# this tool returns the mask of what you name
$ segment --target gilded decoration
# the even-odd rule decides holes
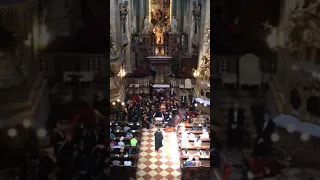
[[[201,58],[201,63],[199,69],[199,78],[205,80],[210,80],[210,21],[205,23],[205,29],[204,40],[203,45],[204,51]]]
[[[311,47],[320,48],[320,1],[316,0],[300,0],[295,2],[293,9],[288,13],[288,21],[278,27],[273,27],[266,23],[265,27],[276,32],[282,32],[285,34],[283,38],[283,44],[277,46],[282,46],[286,49],[292,52],[296,52],[300,53],[304,50],[306,46]],[[278,33],[273,36],[279,36],[279,33]]]
[[[128,13],[127,3],[120,3],[119,5],[120,17],[120,21],[123,23],[125,23],[126,17]]]
[[[168,27],[170,23],[171,13],[171,4],[170,0],[151,0],[150,5],[150,11],[151,23],[156,26],[158,25],[164,27]]]
[[[111,29],[113,28],[110,28],[110,59],[113,60],[118,59],[120,53],[115,42],[112,37],[112,31]]]

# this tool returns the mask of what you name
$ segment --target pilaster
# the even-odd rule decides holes
[[[194,21],[194,17],[192,12],[193,8],[193,0],[189,0],[188,2],[189,8],[188,20],[189,24],[188,31],[189,36],[187,37],[189,38],[188,41],[188,54],[191,55],[193,54],[192,49],[192,41],[194,33],[194,25],[195,27]]]
[[[207,51],[207,45],[205,45],[206,38],[205,36],[207,32],[206,31],[207,28],[210,28],[210,1],[208,0],[203,0],[202,3],[203,1],[201,12],[201,19],[200,24],[201,22],[200,29],[199,27],[200,31],[198,37],[200,37],[199,48],[199,52],[198,69],[202,63],[202,60],[203,56],[207,56],[206,49]],[[209,55],[210,57],[210,54]]]

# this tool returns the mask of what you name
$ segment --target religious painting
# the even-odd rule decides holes
[[[171,6],[170,0],[151,0],[150,3],[149,7],[150,7],[149,15],[151,18],[151,23],[155,26],[166,27],[170,24],[170,20]]]

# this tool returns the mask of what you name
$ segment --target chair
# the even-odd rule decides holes
[[[239,82],[241,86],[244,85],[250,85],[248,86],[256,85],[260,87],[262,81],[261,76],[262,78],[262,74],[260,70],[260,58],[256,56],[253,54],[246,54],[239,59]],[[247,65],[250,64],[250,66]]]
[[[193,87],[192,82],[191,84],[191,79],[188,78],[184,80],[184,84],[179,84],[179,88],[182,89],[192,89]]]
[[[185,89],[192,89],[193,87],[191,80],[192,79],[187,78],[186,80],[185,78]]]

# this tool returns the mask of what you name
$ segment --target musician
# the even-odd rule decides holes
[[[242,131],[244,123],[244,109],[240,107],[239,106],[238,102],[233,103],[233,107],[229,109],[228,114],[228,127],[227,131],[228,139],[228,144],[230,148],[233,145],[239,145],[242,139]]]
[[[150,101],[151,100],[147,100],[146,105],[148,108],[151,108],[151,104],[152,105]]]
[[[275,127],[275,123],[272,121],[270,113],[267,109],[264,114],[264,121],[258,125],[258,130],[257,128],[258,135],[254,145],[252,156],[268,156],[271,150],[272,144],[271,136],[274,131]]]
[[[164,120],[164,116],[162,112],[161,112],[157,109],[156,108],[154,115],[153,113],[153,118],[158,117],[162,117]]]
[[[166,122],[164,126],[165,129],[166,127],[167,126],[174,127],[174,117],[173,119],[172,115],[168,115],[170,116],[166,119]]]
[[[164,97],[164,91],[165,90],[161,89],[158,94],[161,100],[161,97]]]
[[[190,106],[189,111],[195,111],[195,107],[196,101],[194,97],[193,97],[190,102]]]
[[[169,92],[169,96],[171,99],[174,104],[174,99],[176,95],[176,94],[173,88],[171,88]]]
[[[143,92],[141,89],[139,93],[140,99],[142,98],[144,93]]]
[[[166,109],[168,112],[172,112],[172,107],[170,103],[166,103],[167,106]]]
[[[179,114],[178,109],[176,105],[173,105],[171,109],[172,111],[173,116],[175,116]]]
[[[150,129],[150,125],[152,122],[152,115],[150,111],[149,111],[146,116],[146,128],[149,129]]]
[[[185,94],[184,93],[182,97],[181,95],[181,104],[182,108],[186,108],[186,100],[187,98]]]
[[[167,109],[166,112],[164,114],[164,119],[168,119],[169,117],[169,111]]]
[[[151,99],[153,96],[153,84],[150,83],[149,86],[149,95]]]

